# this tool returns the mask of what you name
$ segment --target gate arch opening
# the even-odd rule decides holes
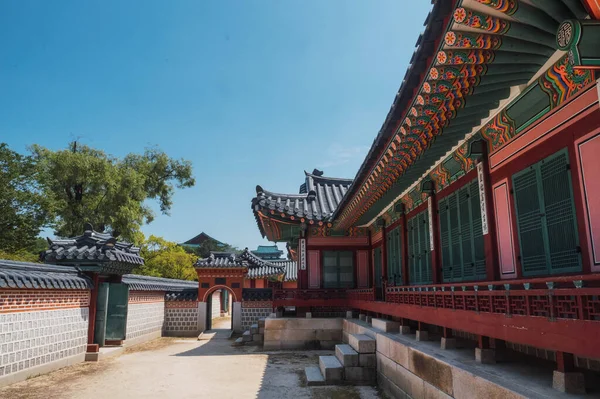
[[[232,289],[224,285],[217,285],[208,290],[204,295],[203,300],[206,304],[206,330],[233,330],[233,321],[234,317],[239,315],[234,315],[234,309],[233,302],[237,302],[237,297]]]

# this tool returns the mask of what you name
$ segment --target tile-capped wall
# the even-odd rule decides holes
[[[90,294],[90,290],[25,290],[5,289],[0,291],[0,313],[13,312],[19,312],[35,310],[42,310],[64,308],[76,308],[89,306]]]
[[[126,340],[129,340],[153,333],[162,332],[165,320],[165,304],[164,300],[159,302],[137,303],[129,303],[127,317]]]
[[[0,314],[0,377],[5,376],[63,359],[84,354],[86,350],[89,317],[87,307],[78,308],[8,313]]]

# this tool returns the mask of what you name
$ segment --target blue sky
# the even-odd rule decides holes
[[[75,138],[119,157],[155,144],[172,156],[192,160],[198,185],[176,193],[170,217],[160,215],[142,231],[181,242],[202,231],[241,248],[264,244],[249,206],[257,184],[275,192],[296,192],[304,178],[303,170],[323,169],[326,176],[354,177],[384,119],[403,78],[430,6],[430,1],[364,0],[112,1],[39,1],[1,2],[0,11],[0,139],[21,153],[33,142],[58,150]]]

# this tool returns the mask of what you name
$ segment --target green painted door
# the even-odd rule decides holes
[[[486,275],[485,251],[483,237],[480,205],[477,178],[460,189],[441,199],[438,203],[440,228],[442,267],[442,275],[444,282],[472,281],[485,279]]]
[[[125,340],[126,336],[126,329],[129,289],[127,285],[122,283],[111,283],[109,288],[106,327],[106,340]]]
[[[391,230],[387,235],[387,249],[388,257],[387,255],[388,267],[388,284],[393,285],[400,285],[402,281],[402,265],[401,242],[401,225]]]
[[[408,220],[407,224],[408,230],[409,277],[410,284],[429,284],[432,282],[431,259],[429,225],[428,211],[426,210]]]
[[[375,281],[374,282],[376,297],[377,300],[381,300],[383,297],[382,271],[382,253],[381,246],[373,250],[374,274]]]
[[[102,348],[105,344],[106,330],[107,308],[108,304],[109,284],[107,283],[100,283],[98,289],[98,295],[96,303],[96,313],[94,329],[94,343],[98,344]]]
[[[581,261],[569,162],[566,148],[514,175],[512,179],[520,247],[520,259],[523,275],[528,276],[574,272],[582,271]]]

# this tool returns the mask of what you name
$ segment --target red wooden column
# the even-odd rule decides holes
[[[94,344],[94,337],[96,314],[97,302],[99,287],[100,282],[98,273],[93,273],[91,276],[93,284],[93,287],[91,291],[89,308],[88,321],[88,339],[87,352],[98,352],[100,347],[96,344]]]

